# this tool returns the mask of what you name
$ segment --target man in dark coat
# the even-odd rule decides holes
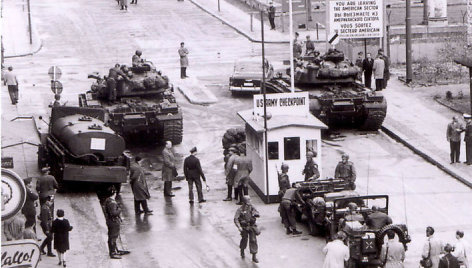
[[[42,175],[38,178],[36,185],[36,189],[39,195],[40,206],[42,207],[45,202],[46,199],[50,196],[54,196],[55,193],[57,188],[59,187],[57,182],[53,176],[49,174],[50,167],[45,167],[40,171],[42,171]]]
[[[189,201],[192,205],[194,201],[193,184],[195,184],[197,191],[199,203],[207,202],[206,201],[203,196],[202,189],[202,183],[200,177],[206,182],[206,179],[201,167],[199,159],[195,156],[197,152],[197,148],[193,147],[190,151],[191,155],[184,159],[184,174],[188,182],[189,190]]]
[[[268,16],[271,27],[271,30],[275,30],[276,29],[275,22],[275,15],[276,9],[273,5],[273,2],[270,2],[269,5],[268,12]]]
[[[245,250],[249,241],[250,252],[253,256],[252,260],[256,263],[259,262],[256,255],[258,251],[257,237],[258,233],[256,232],[257,228],[256,223],[256,218],[259,217],[259,213],[252,204],[249,196],[246,195],[242,198],[243,202],[241,207],[237,209],[234,218],[234,222],[239,231],[241,235],[240,248],[240,253],[242,258],[246,257],[245,256]]]
[[[115,199],[116,195],[116,191],[114,187],[110,187],[109,192],[111,195],[105,200],[104,205],[105,214],[106,222],[108,230],[108,240],[109,254],[110,258],[115,259],[121,259],[121,255],[131,253],[128,251],[122,250],[118,250],[117,245],[117,240],[120,234],[121,214],[122,209]]]
[[[371,54],[372,53],[368,53],[367,52],[366,57],[363,61],[362,68],[364,72],[364,79],[365,85],[367,88],[371,88],[372,75],[374,62],[374,59],[372,59]]]
[[[135,214],[139,214],[144,212],[147,215],[151,215],[153,211],[148,208],[147,199],[151,198],[150,195],[144,171],[140,165],[141,157],[136,156],[135,161],[130,168],[130,184],[133,192],[134,198],[134,202]],[[142,207],[143,210],[141,210],[141,205]]]
[[[335,171],[335,178],[338,179],[342,179],[347,183],[349,184],[351,189],[353,190],[356,188],[355,184],[356,176],[356,172],[353,164],[351,161],[347,161],[349,160],[349,155],[343,153],[342,157],[342,161],[337,164]]]
[[[29,177],[24,179],[24,181],[26,188],[26,198],[25,203],[22,209],[22,212],[25,217],[26,221],[25,224],[25,228],[27,228],[32,227],[35,233],[36,233],[36,200],[38,200],[38,196],[32,189],[32,179],[33,178]]]
[[[236,174],[235,162],[238,156],[237,156],[236,152],[236,148],[232,147],[231,146],[228,150],[228,152],[229,156],[226,163],[225,162],[225,167],[226,183],[228,188],[227,193],[227,198],[222,201],[231,201],[232,199],[232,194],[234,182],[234,178]],[[235,194],[235,198],[237,198],[237,191],[235,186],[234,190]]]
[[[378,206],[373,206],[372,209],[372,213],[368,215],[366,221],[367,225],[370,229],[379,230],[385,226],[392,223],[392,219],[387,214],[380,211],[379,210]]]
[[[48,196],[44,201],[43,206],[42,204],[41,209],[40,216],[41,224],[40,224],[44,234],[46,235],[46,239],[43,242],[40,247],[40,250],[41,254],[46,254],[46,252],[44,252],[44,249],[47,245],[47,256],[51,257],[55,257],[56,255],[52,253],[52,241],[53,235],[51,231],[52,223],[52,211],[51,213],[52,200],[50,196]]]
[[[465,133],[464,140],[466,144],[466,164],[468,165],[472,165],[472,116],[470,115],[464,115],[464,118],[466,121]]]
[[[314,162],[313,157],[314,157],[314,153],[310,151],[311,152],[308,152],[306,157],[307,161],[303,170],[302,175],[305,175],[305,181],[314,180],[318,179],[320,176],[319,170],[318,169],[318,165]]]
[[[175,158],[173,153],[171,149],[172,147],[172,142],[170,141],[166,141],[166,143],[165,147],[162,152],[163,160],[162,174],[162,178],[164,182],[164,196],[172,197],[175,196],[171,191],[172,189],[172,181],[176,175]]]
[[[449,244],[446,244],[445,248],[444,246],[445,255],[440,259],[438,268],[458,268],[460,267],[458,259],[450,253],[453,251],[453,247]]]
[[[452,121],[452,122],[448,124],[447,128],[447,132],[446,134],[447,140],[450,144],[450,154],[451,164],[460,162],[459,157],[460,159],[460,152],[461,132],[464,131],[461,124],[459,122],[457,116],[453,116]]]

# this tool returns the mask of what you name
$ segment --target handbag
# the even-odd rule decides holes
[[[431,249],[431,244],[429,240],[429,248],[428,255],[427,257],[422,259],[421,261],[420,259],[420,265],[421,267],[430,268],[433,266],[432,261],[430,257]]]

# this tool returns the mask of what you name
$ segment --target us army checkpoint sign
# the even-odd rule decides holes
[[[328,0],[329,4],[328,11],[329,9],[329,20],[330,36],[337,32],[340,38],[378,38],[383,37],[384,32],[383,7],[383,0]]]
[[[301,116],[305,115],[309,113],[309,97],[308,92],[299,92],[295,93],[288,93],[266,94],[266,109],[270,114],[275,115],[297,115]],[[264,114],[264,103],[262,94],[254,95],[254,114],[261,116]]]

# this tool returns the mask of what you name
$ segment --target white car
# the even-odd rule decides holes
[[[261,93],[262,69],[261,58],[251,58],[249,59],[240,59],[235,62],[234,70],[232,75],[229,79],[229,90],[233,93]],[[274,70],[272,65],[265,58],[265,76],[266,80],[271,79],[274,75]]]

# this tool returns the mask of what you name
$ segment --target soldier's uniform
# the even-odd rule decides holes
[[[121,218],[120,216],[121,212],[121,208],[113,197],[108,197],[105,201],[105,212],[106,222],[108,230],[108,239],[109,255],[113,258],[117,258],[116,254],[119,254],[117,247],[117,240],[120,234],[120,228]]]
[[[284,173],[279,174],[279,193],[278,191],[279,198],[282,198],[284,195],[286,191],[286,190],[290,188],[290,182],[288,174],[286,172],[282,172]]]
[[[338,179],[342,179],[346,182],[348,182],[353,190],[355,189],[356,172],[353,164],[351,161],[347,161],[347,163],[343,163],[341,160],[336,167],[335,172],[335,178]]]
[[[132,66],[135,67],[139,67],[141,65],[142,61],[141,57],[139,55],[135,54],[132,57]]]
[[[242,256],[244,251],[247,246],[248,240],[249,238],[249,246],[251,254],[257,254],[258,250],[257,238],[256,229],[256,219],[259,215],[259,213],[252,205],[244,204],[239,208],[238,208],[235,214],[234,219],[236,226],[242,228],[240,246]]]
[[[464,140],[466,144],[466,162],[468,165],[472,165],[472,121],[469,117],[467,124],[466,124]]]
[[[282,218],[282,222],[287,230],[287,234],[293,233],[297,234],[302,233],[296,230],[296,224],[294,207],[296,200],[303,202],[296,188],[291,188],[286,190],[282,198],[279,209],[280,209],[280,214]]]
[[[307,181],[311,178],[313,179],[317,179],[321,176],[320,175],[318,168],[318,166],[312,159],[311,161],[307,161],[304,168],[303,173],[305,176],[305,181]]]

